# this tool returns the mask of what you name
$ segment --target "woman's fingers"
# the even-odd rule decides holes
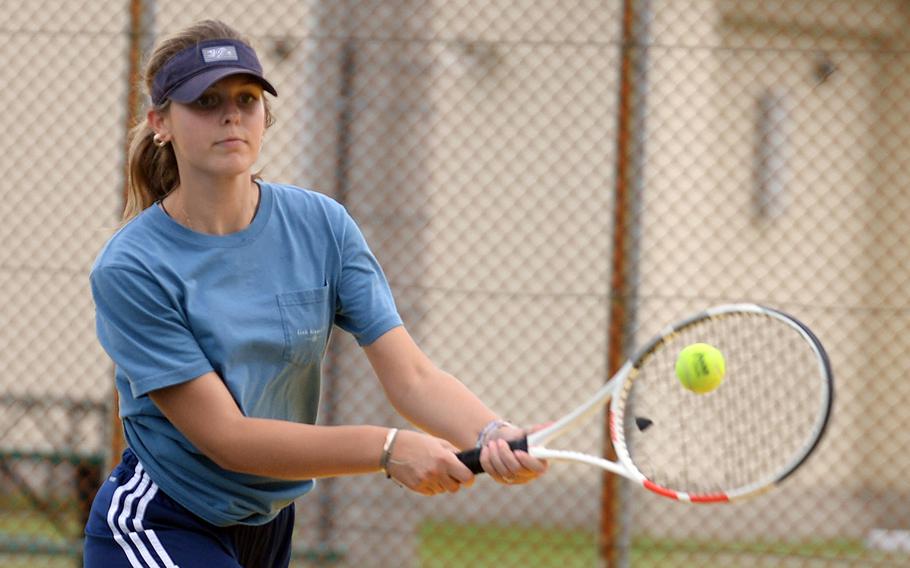
[[[400,438],[390,458],[388,470],[394,479],[407,488],[423,495],[436,495],[442,493],[455,493],[463,487],[473,484],[474,476],[469,469],[454,456],[457,450],[451,443],[439,438],[411,431],[405,431],[400,434]]]
[[[507,484],[523,484],[535,479],[547,471],[548,466],[547,462],[534,457],[527,452],[520,450],[512,451],[505,439],[500,438],[492,441],[484,448],[481,454],[481,464],[486,472],[496,481]]]

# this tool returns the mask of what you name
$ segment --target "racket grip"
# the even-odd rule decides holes
[[[476,448],[458,453],[456,457],[475,474],[485,473],[481,465],[480,460],[481,448]],[[517,440],[513,440],[509,442],[509,446],[513,451],[518,450],[528,452],[528,445],[527,436]]]

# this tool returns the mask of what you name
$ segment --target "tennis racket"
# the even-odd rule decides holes
[[[596,466],[629,479],[661,496],[691,503],[726,502],[757,495],[780,484],[805,462],[823,436],[833,405],[833,376],[825,349],[807,326],[778,310],[751,304],[733,304],[714,307],[668,326],[647,343],[588,400],[546,428],[510,443],[513,449],[521,449],[540,459],[573,461]],[[718,389],[699,395],[684,388],[675,375],[676,358],[683,347],[696,342],[712,344],[724,354],[727,374]],[[609,402],[609,431],[618,461],[579,452],[547,448],[549,442],[575,428]],[[474,473],[482,473],[479,448],[457,454]]]

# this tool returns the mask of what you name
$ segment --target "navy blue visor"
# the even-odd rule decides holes
[[[166,62],[154,77],[151,96],[153,104],[158,106],[168,99],[181,103],[190,103],[199,98],[207,88],[219,80],[230,75],[243,74],[252,76],[266,91],[277,97],[277,91],[263,76],[262,67],[254,50],[243,42],[229,39],[217,39],[200,42],[177,53]]]

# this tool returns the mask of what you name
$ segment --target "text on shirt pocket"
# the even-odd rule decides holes
[[[324,353],[332,323],[328,285],[321,287],[278,294],[277,298],[280,311],[285,339],[284,360],[300,365],[319,364]]]

